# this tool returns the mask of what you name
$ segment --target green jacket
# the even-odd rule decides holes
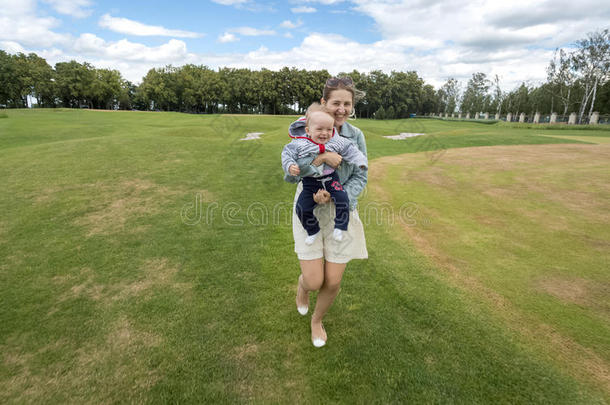
[[[336,170],[343,187],[348,194],[350,205],[350,210],[354,210],[357,205],[357,199],[365,188],[368,178],[368,171],[360,168],[355,165],[343,162]],[[291,183],[298,183],[302,177],[306,177],[314,175],[322,175],[323,165],[315,166],[311,164],[315,157],[305,157],[296,161],[301,171],[300,176],[291,176],[285,173],[284,180]],[[367,156],[367,150],[364,136],[361,130],[345,121],[342,127],[339,135],[353,142],[364,155]],[[304,136],[304,121],[300,125],[298,121],[290,125],[291,136]],[[300,132],[302,128],[302,135]]]

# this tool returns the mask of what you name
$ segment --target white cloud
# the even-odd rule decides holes
[[[0,0],[0,41],[12,41],[27,47],[33,46],[40,47],[48,47],[60,43],[66,43],[70,40],[70,35],[57,33],[52,30],[60,25],[60,21],[52,17],[38,17],[35,13],[35,3],[32,1],[14,1]]]
[[[43,2],[51,5],[58,13],[68,15],[79,18],[83,18],[92,14],[92,10],[87,8],[93,4],[90,0],[43,0]]]
[[[190,63],[194,60],[194,55],[188,52],[186,44],[182,40],[171,39],[160,46],[152,47],[139,43],[135,43],[125,39],[113,42],[104,40],[93,34],[87,33],[81,35],[74,43],[71,49],[63,52],[59,55],[53,55],[50,59],[54,61],[65,61],[74,59],[80,62],[86,61],[98,68],[118,69],[125,78],[138,84],[151,68],[165,66],[171,64],[178,66]]]
[[[27,51],[19,43],[12,41],[0,41],[0,49],[1,49],[8,53],[12,54],[23,53],[27,53]]]
[[[157,47],[150,47],[143,44],[131,42],[125,39],[114,42],[108,42],[100,38],[93,34],[84,33],[75,41],[72,50],[81,55],[90,55],[99,58],[103,58],[127,61],[150,62],[162,62],[171,61],[171,63],[177,63],[184,60],[188,55],[186,44],[182,41],[174,39],[169,40],[168,42]]]
[[[20,16],[32,14],[35,12],[36,5],[35,0],[0,0],[0,16],[6,17],[9,16]]]
[[[605,0],[583,0],[577,3],[566,0],[516,0],[509,2],[497,2],[493,0],[483,0],[476,2],[461,0],[421,2],[417,4],[407,0],[380,0],[373,2],[362,0],[352,0],[356,5],[355,9],[373,18],[378,29],[384,38],[397,38],[405,36],[424,36],[438,41],[449,42],[457,46],[493,49],[500,47],[506,47],[530,45],[544,47],[552,47],[564,45],[566,40],[573,41],[597,26],[602,27],[607,26],[607,19],[610,15],[610,8]],[[570,17],[547,17],[563,13]],[[582,30],[585,24],[590,26],[588,30]]]
[[[449,75],[465,80],[478,71],[490,74],[498,73],[502,76],[505,86],[512,87],[524,80],[539,82],[545,79],[545,68],[551,56],[550,50],[573,42],[598,27],[606,27],[610,12],[607,2],[600,0],[583,0],[577,3],[566,0],[516,0],[509,2],[497,2],[493,0],[482,0],[475,2],[464,0],[435,1],[383,0],[372,2],[364,0],[353,0],[356,10],[374,19],[378,30],[384,39],[380,42],[392,43],[409,55],[409,65],[399,70],[416,70],[419,74],[435,84],[441,84]]]
[[[203,34],[193,32],[178,30],[168,29],[161,26],[148,25],[132,20],[125,18],[113,17],[108,14],[104,14],[99,21],[99,26],[120,33],[137,36],[164,36],[188,38],[195,38],[203,36]]]
[[[293,36],[290,32],[286,32],[284,35],[285,39],[286,38],[292,39],[293,37]]]
[[[294,13],[315,13],[317,10],[315,8],[307,6],[300,6],[302,7],[297,7],[289,9]]]
[[[234,35],[234,34],[227,32],[226,32],[218,37],[218,42],[223,43],[227,43],[232,42],[239,41],[239,38]]]
[[[287,20],[283,21],[280,25],[280,27],[289,29],[293,29],[303,25],[303,22],[299,19],[298,21],[294,23],[289,20]]]
[[[250,27],[238,27],[236,28],[232,28],[228,30],[228,31],[237,33],[244,36],[256,36],[275,35],[276,33],[275,31],[271,30],[263,30]]]
[[[504,89],[513,88],[522,81],[539,82],[545,79],[545,68],[555,47],[563,46],[584,37],[587,32],[608,26],[610,8],[602,0],[581,0],[578,4],[565,0],[516,0],[509,2],[480,1],[476,3],[463,0],[378,0],[374,2],[359,0],[343,3],[337,8],[359,12],[373,19],[381,39],[369,43],[359,42],[350,37],[352,30],[336,28],[342,35],[311,33],[291,50],[275,51],[264,46],[247,53],[216,53],[194,54],[189,52],[184,42],[174,39],[158,46],[150,46],[125,40],[109,41],[92,34],[83,34],[76,38],[59,31],[61,21],[52,17],[37,15],[35,0],[0,0],[0,46],[12,52],[35,52],[51,64],[72,59],[91,62],[94,66],[118,69],[131,81],[139,82],[150,68],[171,64],[179,66],[188,63],[203,64],[213,67],[221,66],[278,69],[287,66],[309,69],[326,69],[334,74],[355,69],[365,72],[376,69],[405,71],[414,70],[430,84],[439,86],[450,76],[464,82],[476,71],[500,75]],[[146,25],[135,21],[111,17],[108,13],[102,20],[119,32],[135,35],[155,35],[188,36],[196,33]],[[242,36],[282,35],[291,38],[291,32],[279,33],[270,29],[239,27],[227,30],[216,38],[221,43],[236,41]],[[334,0],[302,3],[291,10],[303,12],[311,4],[336,4]],[[249,5],[254,2],[218,0],[232,6]],[[281,25],[288,30],[297,23],[286,21]],[[323,28],[332,32],[333,26]],[[567,20],[562,12],[569,14]]]
[[[356,68],[362,71],[377,69],[390,70],[408,66],[409,58],[401,49],[397,49],[394,45],[382,41],[374,44],[362,44],[340,35],[312,33],[306,37],[300,45],[289,50],[276,52],[263,47],[245,54],[220,55],[208,54],[199,56],[202,62],[219,66],[241,67],[279,69],[285,66],[294,66],[307,69],[327,69],[335,73],[342,71],[350,71]]]

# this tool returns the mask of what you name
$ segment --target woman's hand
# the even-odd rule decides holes
[[[318,204],[325,204],[329,202],[330,200],[330,193],[323,189],[319,189],[313,196],[314,201]]]
[[[318,166],[323,163],[324,163],[331,167],[336,168],[340,165],[342,161],[342,157],[338,153],[332,152],[324,152],[316,157],[312,162],[313,165]]]

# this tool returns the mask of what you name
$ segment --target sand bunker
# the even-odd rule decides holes
[[[265,133],[254,132],[252,133],[248,133],[245,138],[241,138],[240,140],[251,140],[260,139],[260,135],[264,134]]]
[[[423,133],[400,133],[399,135],[385,136],[383,137],[386,138],[396,140],[400,140],[412,137],[423,135],[426,135]]]

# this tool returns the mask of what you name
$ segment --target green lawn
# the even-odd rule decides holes
[[[608,243],[607,188],[601,188],[584,210],[564,199],[542,198],[586,178],[575,192],[587,193],[591,185],[607,184],[607,162],[598,150],[563,165],[550,158],[552,173],[530,161],[501,171],[488,156],[481,167],[464,151],[486,151],[472,146],[520,147],[517,157],[540,148],[605,148],[568,137],[609,137],[608,131],[543,131],[502,126],[420,119],[353,122],[365,132],[371,165],[371,182],[361,208],[415,204],[420,227],[371,221],[365,226],[370,259],[349,263],[340,294],[324,322],[330,339],[324,349],[315,349],[310,343],[309,318],[299,316],[293,303],[299,266],[293,251],[289,212],[295,186],[283,182],[278,158],[292,117],[187,115],[174,113],[107,112],[56,110],[8,110],[0,122],[0,362],[0,402],[90,403],[111,402],[235,403],[248,401],[262,403],[604,403],[610,400],[607,290],[587,289],[591,284],[607,286]],[[589,293],[584,301],[571,302],[555,290],[576,277]],[[404,132],[421,132],[429,135],[398,141],[382,138]],[[504,247],[507,232],[523,234],[509,251]],[[476,215],[497,217],[498,224],[476,225]],[[562,216],[559,231],[548,225],[547,214]],[[239,141],[247,132],[263,132],[261,141]],[[412,181],[409,176],[424,167],[434,170]],[[475,194],[490,190],[499,191],[486,199]],[[512,222],[516,211],[533,213]],[[468,269],[468,275],[452,275],[455,268]],[[515,195],[501,196],[501,189],[516,190]],[[582,369],[584,363],[597,368],[591,372]],[[499,270],[511,271],[512,277],[502,277]],[[583,361],[573,361],[581,349]],[[498,198],[509,206],[497,207]],[[476,174],[477,184],[466,179]],[[453,152],[466,154],[460,161]]]

